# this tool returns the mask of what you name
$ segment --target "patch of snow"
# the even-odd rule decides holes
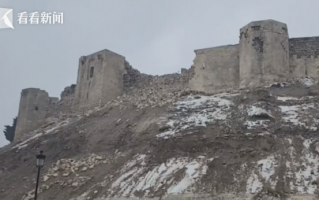
[[[261,175],[265,180],[265,181],[269,181],[270,180],[270,176],[274,174],[275,172],[276,161],[273,155],[272,155],[267,158],[259,161],[257,162],[259,167],[260,166],[260,171],[259,171]]]
[[[175,194],[184,192],[186,190],[192,189],[193,184],[204,175],[206,174],[208,168],[206,164],[209,159],[202,156],[200,156],[196,159],[192,159],[184,157],[182,158],[173,158],[164,163],[154,166],[150,170],[149,166],[141,166],[140,164],[145,161],[146,157],[144,154],[143,156],[137,157],[127,163],[118,173],[119,177],[113,181],[111,187],[109,191],[110,196],[114,195],[119,196],[133,197],[134,191],[142,191],[146,193],[144,194],[148,196],[151,186],[154,191],[160,190],[163,185],[164,184],[168,186],[167,190],[168,194]],[[179,174],[183,171],[184,176],[181,180],[173,176],[177,173]]]
[[[205,127],[206,125],[215,121],[222,121],[226,119],[229,115],[230,107],[233,103],[225,98],[234,96],[239,94],[231,94],[223,93],[212,96],[208,96],[196,95],[187,96],[184,100],[180,101],[175,104],[175,116],[166,123],[171,128],[164,132],[157,135],[156,137],[166,139],[184,130],[189,129],[193,127]]]
[[[248,193],[254,194],[258,192],[263,188],[263,184],[259,181],[258,176],[255,174],[253,174],[248,178],[247,182],[246,187],[247,194]]]
[[[273,117],[270,111],[265,110],[265,109],[260,107],[260,105],[256,104],[257,105],[253,105],[248,108],[247,111],[248,116],[252,117],[253,116],[263,115],[264,114],[269,116],[273,118]],[[258,120],[248,120],[243,124],[247,126],[247,129],[253,129],[257,127],[264,127],[264,128],[268,127],[267,122],[271,121],[267,119],[259,120],[261,119],[256,119]]]
[[[317,82],[313,79],[309,78],[305,77],[307,78],[301,78],[299,81],[299,82],[308,87],[315,85]]]
[[[266,135],[270,135],[270,133],[266,131],[262,132],[257,135],[263,136]]]
[[[28,146],[28,144],[22,144],[24,145],[17,146],[18,151],[19,150],[24,148]]]
[[[252,121],[248,120],[243,124],[247,126],[247,129],[255,129],[257,127],[262,127],[266,128],[268,127],[266,123],[264,123],[270,120],[258,120]]]
[[[299,193],[304,194],[314,194],[315,191],[317,187],[316,185],[312,184],[312,182],[317,180],[317,178],[319,178],[317,169],[319,168],[318,156],[313,154],[310,150],[310,144],[313,142],[310,140],[304,140],[303,144],[304,148],[302,154],[304,155],[299,158],[301,160],[297,163],[294,163],[295,166],[294,175],[296,179],[295,184],[294,182],[295,188]],[[292,155],[293,158],[296,155]]]
[[[300,98],[292,97],[283,97],[285,96],[281,97],[279,96],[278,95],[277,100],[281,101],[294,100],[300,100]]]
[[[294,97],[283,96],[279,96],[278,95],[277,100],[285,102],[286,101],[290,100],[294,100],[298,101],[296,100],[300,101],[305,100],[307,98],[313,98],[313,96],[309,96],[300,98]]]
[[[62,121],[53,125],[54,126],[50,126],[40,132],[41,130],[41,129],[34,131],[35,135],[20,143],[11,148],[12,149],[16,149],[14,148],[20,149],[25,148],[29,142],[38,138],[44,135],[50,134],[55,132],[56,131],[60,128],[69,124],[70,123],[70,119],[68,119],[63,121]]]
[[[301,154],[297,154],[293,146],[289,146],[286,151],[288,158],[285,162],[284,180],[289,184],[290,190],[296,190],[298,194],[314,194],[317,188],[316,184],[313,184],[319,177],[318,169],[319,165],[319,157],[311,152],[311,145],[313,141],[308,139],[304,139],[303,144],[303,148]],[[258,193],[262,189],[264,184],[269,184],[274,190],[280,175],[276,173],[276,170],[281,170],[279,163],[282,157],[282,153],[279,153],[279,155],[272,154],[265,159],[259,160],[256,164],[254,169],[247,180],[246,185],[246,189],[247,193]],[[292,143],[291,139],[288,139],[289,143]],[[244,168],[240,169],[244,171]]]
[[[291,123],[296,126],[301,126],[316,132],[317,128],[316,126],[319,124],[319,120],[316,119],[312,119],[312,123],[310,126],[305,124],[308,122],[309,123],[310,122],[309,117],[310,115],[308,114],[309,110],[310,112],[314,109],[316,109],[316,106],[312,103],[308,104],[297,105],[287,106],[279,106],[283,115],[282,118],[285,122]]]
[[[253,194],[258,193],[263,187],[262,181],[269,183],[273,188],[276,184],[277,180],[275,179],[276,180],[271,179],[272,175],[276,174],[275,173],[275,170],[278,165],[278,162],[272,154],[265,159],[259,160],[256,164],[254,172],[251,175],[248,179],[246,185],[246,191]],[[262,180],[259,179],[260,176]]]
[[[175,185],[171,186],[168,190],[168,193],[171,194],[176,194],[181,193],[184,191],[193,184],[194,184],[197,178],[201,177],[201,175],[206,174],[207,168],[207,166],[206,166],[201,169],[200,168],[201,164],[196,161],[191,161],[193,162],[189,163],[185,166],[186,170],[186,172],[184,178],[179,182]]]
[[[250,116],[265,114],[269,114],[267,115],[272,116],[271,113],[262,108],[258,107],[254,105],[252,106],[249,108],[248,107],[247,114]]]
[[[299,110],[300,106],[296,105],[292,106],[280,106],[278,107],[282,110],[281,111],[284,115],[283,117],[284,121],[293,123],[295,125],[299,125],[298,115],[297,111]]]

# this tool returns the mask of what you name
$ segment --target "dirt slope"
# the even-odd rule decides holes
[[[209,96],[187,92],[180,93],[174,97],[174,105],[169,101],[162,107],[140,107],[123,100],[114,102],[102,109],[87,116],[76,117],[55,123],[32,133],[33,137],[22,143],[13,144],[0,150],[0,200],[33,200],[36,172],[34,155],[42,149],[47,156],[45,166],[42,172],[39,199],[70,200],[94,199],[99,200],[115,197],[165,197],[169,194],[208,194],[215,197],[227,194],[233,196],[225,199],[232,199],[236,196],[248,194],[253,198],[257,199],[263,196],[270,196],[285,199],[294,194],[307,194],[314,195],[317,191],[318,165],[319,148],[317,127],[319,122],[318,107],[318,86],[309,79],[304,79],[298,82],[282,84],[275,84],[269,87],[251,91],[243,90]]]

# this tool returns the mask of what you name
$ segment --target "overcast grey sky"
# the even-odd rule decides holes
[[[0,86],[0,131],[0,147],[8,143],[5,139],[2,131],[5,124],[12,125],[12,119],[17,115],[20,97],[20,93],[23,88],[34,87],[44,89],[52,96],[59,97],[62,90],[67,86],[76,83],[77,70],[79,57],[83,55],[87,55],[103,49],[108,49],[125,56],[133,67],[145,73],[162,75],[163,74],[176,72],[182,68],[189,68],[192,64],[195,55],[193,50],[203,48],[238,43],[240,28],[250,22],[258,20],[271,19],[287,23],[290,37],[319,36],[318,18],[319,1],[311,0],[291,0],[287,1],[271,0],[264,1],[248,0],[243,1],[233,0],[122,0],[67,1],[10,0],[0,0],[0,8],[13,8],[14,29],[0,29],[0,57],[1,61]],[[64,25],[19,25],[17,21],[17,14],[24,11],[30,12],[64,12]]]

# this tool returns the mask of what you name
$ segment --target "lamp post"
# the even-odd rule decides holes
[[[39,184],[40,170],[43,166],[44,165],[44,161],[46,157],[47,156],[43,155],[43,151],[40,151],[40,154],[36,155],[36,166],[38,169],[37,180],[36,184],[35,195],[34,200],[37,200],[38,184]]]

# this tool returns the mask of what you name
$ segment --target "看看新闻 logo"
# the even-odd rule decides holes
[[[0,8],[0,29],[10,28],[14,29],[13,25],[12,21],[13,23],[13,9],[4,8]]]

